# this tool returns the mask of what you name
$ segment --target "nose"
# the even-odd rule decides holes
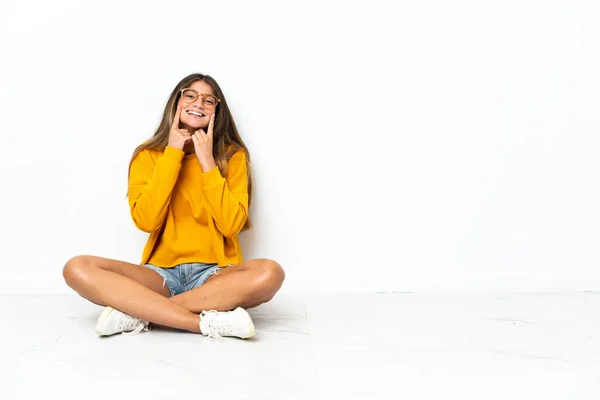
[[[192,104],[197,106],[202,109],[204,109],[203,101],[203,97],[202,96],[198,96],[198,97]]]

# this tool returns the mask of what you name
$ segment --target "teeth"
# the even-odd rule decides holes
[[[188,114],[194,115],[202,117],[205,115],[203,114],[192,111],[188,111]]]

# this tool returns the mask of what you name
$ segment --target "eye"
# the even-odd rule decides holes
[[[193,90],[187,89],[182,92],[182,99],[185,101],[190,102],[195,101],[196,97],[196,93]]]

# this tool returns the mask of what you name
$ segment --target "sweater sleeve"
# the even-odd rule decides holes
[[[163,154],[154,162],[148,153],[144,151],[140,152],[132,162],[129,180],[129,204],[131,216],[135,224],[140,230],[150,233],[159,229],[164,221],[170,201],[173,189],[176,183],[181,166],[181,161],[184,155],[183,150],[167,146]]]
[[[228,175],[227,180],[222,176],[218,167],[216,167],[202,174],[204,195],[208,205],[209,211],[219,231],[226,237],[233,237],[241,231],[248,217],[248,184],[247,175],[246,156],[243,151],[239,151],[232,156],[228,163]]]

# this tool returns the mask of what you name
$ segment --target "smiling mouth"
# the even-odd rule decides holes
[[[198,117],[205,117],[205,114],[189,110],[187,111],[188,115],[190,115]]]

